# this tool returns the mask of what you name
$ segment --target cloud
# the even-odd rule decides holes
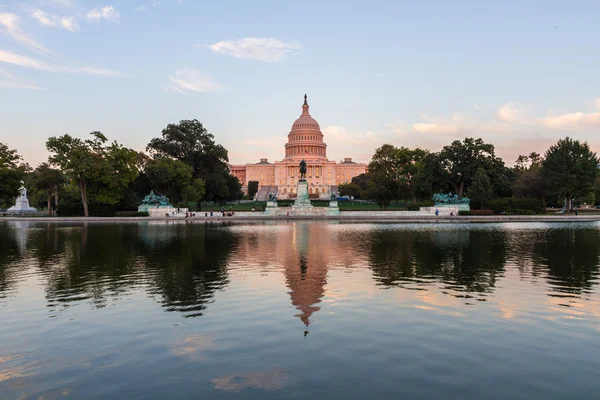
[[[72,32],[78,31],[79,30],[79,26],[76,21],[75,17],[62,17],[60,21],[61,26],[66,29]]]
[[[86,14],[86,18],[88,22],[96,22],[101,20],[105,20],[107,22],[115,22],[119,23],[120,14],[112,5],[108,6],[97,8],[91,10]]]
[[[79,31],[79,26],[77,23],[76,18],[72,16],[70,17],[65,16],[61,17],[56,15],[49,14],[42,10],[38,9],[34,9],[31,13],[31,17],[36,20],[42,25],[48,27],[61,27],[72,32]]]
[[[10,72],[0,69],[0,87],[6,88],[21,89],[29,89],[40,90],[40,87],[31,82],[15,76],[10,73]]]
[[[553,129],[567,131],[582,131],[600,128],[600,112],[585,113],[583,112],[576,112],[572,113],[568,113],[560,115],[544,117],[543,121],[543,125],[548,128]]]
[[[457,125],[453,124],[448,124],[426,123],[417,123],[412,126],[413,130],[419,133],[428,134],[450,134],[457,133],[461,130]]]
[[[518,122],[523,121],[527,119],[525,111],[521,109],[516,105],[512,103],[508,103],[498,108],[497,113],[497,118],[502,121],[511,122]]]
[[[181,68],[176,71],[174,75],[169,76],[169,85],[166,89],[180,93],[185,93],[190,91],[195,92],[215,92],[220,90],[223,86],[211,81],[209,77],[208,77],[200,71],[192,68]]]
[[[34,50],[50,54],[53,53],[30,37],[18,26],[20,19],[17,15],[10,13],[0,13],[0,33],[2,32],[6,34],[10,37],[17,42]]]
[[[143,12],[147,9],[146,6],[142,5],[135,8],[137,9],[134,9],[138,12]]]
[[[0,49],[0,63],[5,63],[15,65],[22,67],[50,72],[69,73],[74,73],[105,76],[112,77],[122,76],[126,75],[122,72],[87,66],[79,67],[61,66],[51,65],[42,61]]]
[[[23,67],[36,69],[46,71],[52,71],[52,67],[44,62],[37,60],[24,56],[19,55],[15,53],[6,51],[0,49],[0,62],[11,64]]]
[[[214,52],[228,55],[239,58],[251,59],[268,62],[276,62],[284,60],[287,56],[295,54],[301,49],[301,45],[296,42],[289,43],[283,42],[273,38],[245,38],[235,41],[221,41],[207,47]]]
[[[45,26],[53,27],[57,26],[56,16],[52,16],[45,12],[39,9],[34,9],[31,14],[31,17],[36,20],[41,24]]]

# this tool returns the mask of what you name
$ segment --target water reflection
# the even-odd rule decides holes
[[[228,269],[249,268],[282,271],[297,317],[308,327],[326,292],[328,270],[339,268],[348,269],[366,266],[372,270],[375,281],[384,288],[398,287],[410,290],[426,290],[433,285],[439,289],[439,294],[463,298],[467,303],[493,295],[497,281],[504,276],[507,264],[516,263],[523,278],[533,280],[546,278],[550,296],[579,296],[590,292],[598,281],[600,230],[565,227],[548,229],[523,229],[512,227],[470,228],[464,227],[453,228],[432,226],[402,227],[391,225],[362,225],[326,224],[303,221],[283,224],[271,223],[244,225],[151,222],[136,224],[43,224],[17,221],[0,224],[0,299],[9,295],[20,281],[35,273],[42,277],[50,311],[56,311],[82,301],[88,301],[98,308],[105,307],[109,299],[119,300],[141,286],[167,311],[181,312],[187,317],[200,316],[217,291],[226,287],[229,281]]]
[[[531,386],[525,377],[538,374],[530,382],[547,382],[570,388],[571,398],[585,398],[583,388],[596,384],[597,358],[600,317],[599,269],[600,265],[600,225],[439,225],[353,224],[306,221],[243,224],[171,221],[115,224],[93,223],[34,223],[19,221],[0,223],[0,391],[12,398],[78,397],[179,398],[244,395],[266,398],[296,394],[303,397],[392,398],[397,385],[407,389],[412,398],[438,398],[450,388],[462,388],[458,398],[484,398],[500,372],[517,385],[514,392],[504,392],[496,386],[498,398],[514,398],[523,393],[549,394],[548,387]],[[562,372],[550,368],[557,365],[580,373],[567,375],[575,384],[560,383]],[[361,389],[347,383],[361,381]],[[461,396],[478,392],[480,396]]]

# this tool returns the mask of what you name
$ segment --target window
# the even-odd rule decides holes
[[[326,191],[326,189],[324,188],[322,188],[322,193],[325,193]]]

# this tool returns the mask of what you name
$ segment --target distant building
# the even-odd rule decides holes
[[[326,151],[327,147],[318,122],[309,115],[309,107],[306,96],[302,108],[302,114],[293,124],[285,148],[285,159],[270,164],[266,158],[255,164],[235,165],[230,166],[231,173],[239,179],[246,194],[249,181],[259,181],[259,187],[258,199],[262,200],[269,193],[276,193],[279,199],[293,198],[297,187],[299,166],[300,161],[304,159],[307,164],[307,174],[306,179],[309,184],[309,194],[313,197],[329,198],[330,192],[337,192],[337,185],[350,182],[355,177],[367,171],[367,164],[354,162],[351,158],[346,158],[341,162],[337,163],[328,159]]]

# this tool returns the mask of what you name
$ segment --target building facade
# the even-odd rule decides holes
[[[239,179],[243,186],[243,190],[247,193],[248,181],[259,181],[259,196],[268,193],[276,193],[279,199],[294,198],[299,176],[299,165],[302,159],[307,162],[307,170],[306,179],[309,184],[309,195],[314,198],[329,198],[331,192],[336,192],[339,184],[348,183],[355,177],[367,171],[367,164],[354,162],[351,158],[346,158],[340,163],[327,159],[327,145],[318,123],[309,113],[309,106],[305,95],[301,116],[294,122],[288,136],[288,140],[284,147],[285,155],[284,160],[271,163],[266,159],[261,159],[257,164],[234,165],[230,166],[231,173]]]

